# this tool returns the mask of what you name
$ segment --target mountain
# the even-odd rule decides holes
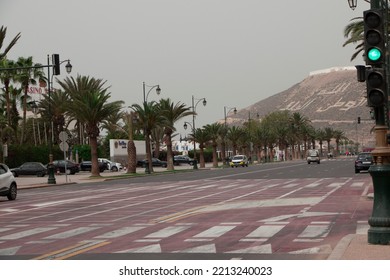
[[[358,142],[364,147],[373,147],[375,143],[374,135],[372,131],[375,121],[370,118],[370,109],[367,105],[366,92],[366,84],[357,81],[357,73],[355,67],[337,67],[313,72],[311,72],[307,78],[284,91],[269,97],[239,111],[235,114],[229,114],[228,119],[228,124],[241,124],[251,118],[256,118],[258,115],[260,119],[271,112],[281,110],[288,110],[292,112],[298,112],[309,118],[315,128],[331,127],[338,130],[344,131],[345,135],[351,140]],[[361,119],[361,124],[356,123],[359,116]]]

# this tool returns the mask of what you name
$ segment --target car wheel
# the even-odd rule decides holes
[[[316,162],[319,164],[320,164],[320,161]]]
[[[310,164],[310,161],[306,162],[309,164]]]
[[[39,177],[43,177],[44,175],[44,173],[42,172],[37,172],[36,176]]]
[[[10,187],[9,191],[7,195],[8,200],[15,200],[17,196],[17,187],[15,183],[12,183]]]
[[[114,165],[111,169],[111,171],[116,172],[118,171],[118,168],[115,166]]]
[[[360,173],[360,170],[356,169],[355,168],[355,173]]]

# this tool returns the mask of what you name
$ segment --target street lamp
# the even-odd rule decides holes
[[[148,164],[146,166],[145,173],[146,173],[150,174],[153,168],[152,161],[149,133],[147,131],[146,122],[144,122],[144,133],[146,149],[147,157]],[[156,94],[159,95],[161,91],[159,85],[149,86],[144,83],[146,82],[143,82],[143,94],[144,108],[146,108],[146,105],[149,94],[155,87],[156,89]],[[148,87],[150,88],[148,92],[146,94],[146,87]]]
[[[197,163],[196,146],[195,127],[195,120],[196,108],[198,104],[202,101],[203,106],[206,106],[207,102],[205,98],[196,99],[192,94],[192,105],[193,119],[192,128],[193,134],[194,152],[194,162],[193,169],[198,169]],[[185,122],[184,125],[184,129],[186,129],[188,124],[192,125],[191,124],[187,122]],[[196,103],[194,102],[197,101]]]
[[[357,7],[357,0],[348,0],[349,7],[353,10]]]
[[[50,116],[49,131],[51,132],[51,136],[49,132],[49,153],[48,176],[48,184],[56,184],[56,180],[54,174],[53,156],[52,149],[52,137],[53,133],[52,129],[52,125],[51,102],[51,83],[52,83],[50,79],[50,68],[53,67],[53,76],[55,75],[59,75],[60,73],[59,68],[60,70],[60,65],[64,63],[64,62],[68,62],[67,63],[65,67],[68,74],[72,71],[72,66],[69,59],[61,62],[59,60],[59,55],[57,54],[53,54],[52,57],[52,64],[50,64],[50,57],[51,56],[47,55],[47,65],[46,65],[48,73],[48,78],[47,76],[48,84],[48,95],[49,99],[48,110],[49,118]]]
[[[237,111],[236,107],[230,107],[224,106],[224,124],[226,132],[227,130],[227,116],[232,110],[236,115]],[[226,154],[226,149],[223,152],[224,154],[225,159],[227,155]],[[223,160],[224,163],[227,161]]]

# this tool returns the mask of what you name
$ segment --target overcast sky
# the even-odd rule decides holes
[[[162,97],[191,106],[192,96],[198,99],[205,97],[208,102],[205,108],[200,102],[197,108],[196,128],[224,118],[224,106],[235,107],[239,110],[286,89],[306,78],[310,72],[337,66],[351,66],[363,63],[360,55],[358,60],[349,62],[355,46],[341,47],[344,42],[343,31],[352,18],[362,16],[363,11],[369,9],[369,4],[362,0],[358,0],[358,7],[353,11],[349,8],[347,0],[300,0],[296,1],[260,0],[116,0],[109,1],[94,0],[0,0],[0,24],[8,27],[6,44],[20,31],[22,37],[8,55],[9,59],[32,56],[35,63],[47,64],[47,54],[59,53],[61,60],[70,59],[73,66],[72,76],[83,75],[107,80],[113,100],[123,100],[127,106],[143,101],[142,81],[151,86],[159,84],[162,90],[160,98],[152,91],[148,100],[158,100]],[[66,71],[62,67],[60,79],[66,77]],[[181,124],[177,124],[178,132],[185,133]],[[181,122],[193,120],[189,117]]]

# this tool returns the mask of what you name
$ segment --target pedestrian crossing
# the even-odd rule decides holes
[[[48,252],[34,251],[34,244],[50,243],[50,246],[62,240],[74,238],[80,243],[87,244],[96,244],[100,242],[105,242],[105,246],[112,247],[114,253],[226,253],[267,254],[274,254],[273,242],[274,237],[281,233],[292,225],[288,222],[260,222],[255,227],[246,223],[233,223],[225,222],[205,227],[196,223],[183,224],[179,223],[156,228],[156,224],[148,224],[118,227],[94,236],[93,232],[104,230],[106,225],[83,226],[70,229],[62,227],[37,227],[24,230],[25,224],[23,227],[11,226],[4,228],[0,231],[0,255],[31,254],[44,254]],[[290,241],[294,250],[285,253],[296,254],[318,253],[326,239],[330,234],[334,223],[330,221],[312,221],[308,224],[303,225],[293,232],[294,237]],[[368,229],[366,221],[357,221],[355,234],[362,234]],[[19,246],[9,246],[8,241],[27,240]],[[118,238],[122,238],[121,248],[116,248],[115,243]],[[224,241],[235,245],[232,246],[221,246]],[[164,244],[168,241],[168,243],[174,242],[175,246],[170,247]],[[59,230],[63,230],[55,234],[50,234],[50,232]],[[322,243],[313,247],[312,243]],[[125,239],[127,248],[122,245]],[[291,236],[291,229],[287,229],[287,231]],[[302,248],[296,251],[297,246]],[[245,230],[252,227],[250,231]],[[231,234],[234,230],[236,234]],[[203,230],[198,231],[199,227]]]

